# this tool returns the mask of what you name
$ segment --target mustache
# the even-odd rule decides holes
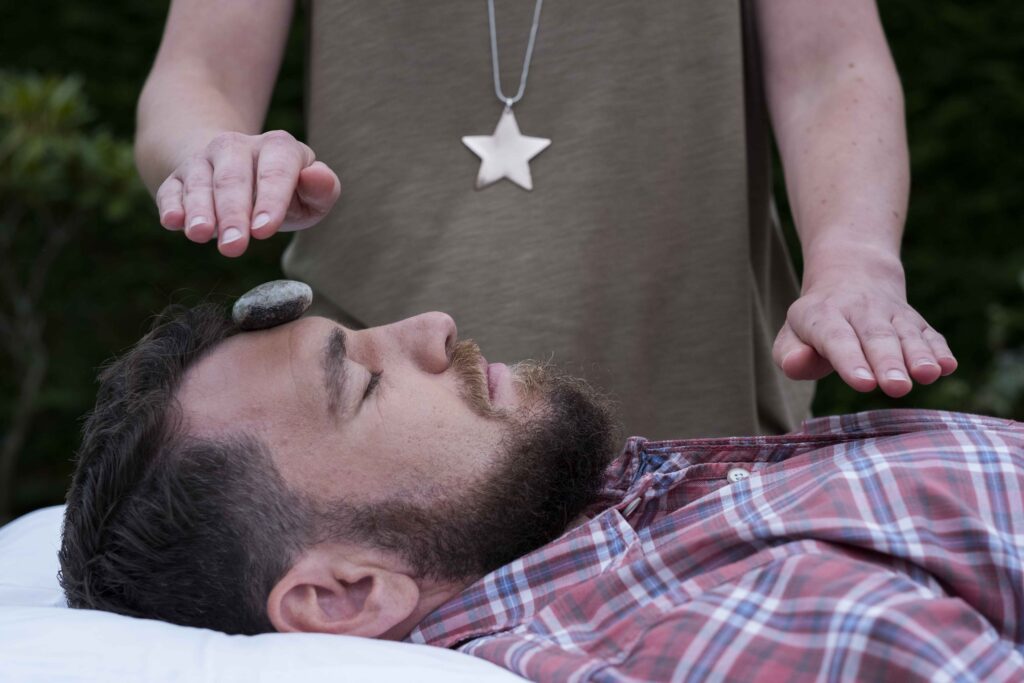
[[[461,396],[477,414],[489,418],[498,417],[504,413],[493,408],[490,403],[487,377],[484,370],[483,359],[479,346],[476,342],[470,339],[456,341],[451,350],[449,369],[454,372],[459,381]]]
[[[485,364],[478,344],[472,339],[460,340],[453,345],[449,353],[449,369],[455,373],[460,387],[460,395],[478,415],[491,419],[510,419],[510,413],[507,409],[495,408],[491,403]],[[589,391],[589,387],[581,380],[561,375],[550,363],[533,360],[522,360],[510,366],[512,381],[519,387],[520,395],[529,401],[544,394],[556,376],[564,384],[580,384]]]

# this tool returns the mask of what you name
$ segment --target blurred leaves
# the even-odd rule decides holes
[[[977,411],[1019,419],[1024,417],[1024,269],[1018,273],[1019,296],[1008,305],[998,302],[990,303],[987,308],[989,324],[987,341],[994,356],[974,403]]]
[[[41,75],[34,72],[0,72],[0,324],[0,445],[18,449],[14,514],[62,499],[78,437],[79,418],[93,405],[96,368],[109,356],[127,347],[143,333],[150,317],[169,302],[192,303],[205,299],[227,300],[261,281],[278,277],[278,261],[286,239],[254,243],[244,258],[233,261],[219,256],[214,244],[196,245],[159,225],[155,205],[138,176],[129,139],[110,131],[87,100],[85,80],[80,76]],[[0,519],[4,514],[4,494],[11,478],[0,446]],[[59,425],[59,429],[42,429],[39,425]]]
[[[45,211],[58,217],[64,212],[74,212],[76,216],[101,221],[122,221],[133,207],[140,209],[150,201],[136,173],[130,143],[116,140],[108,130],[89,131],[84,127],[95,117],[84,97],[81,77],[60,77],[31,74],[16,76],[0,70],[0,191],[5,209],[20,206],[34,212]]]
[[[0,195],[0,222],[8,199],[14,197],[55,214],[81,216],[76,234],[54,260],[39,308],[47,323],[41,334],[50,358],[44,382],[36,398],[31,430],[17,465],[15,513],[62,501],[79,435],[80,417],[94,404],[96,367],[113,354],[121,352],[141,336],[153,315],[170,302],[189,304],[208,299],[226,302],[259,282],[280,277],[279,261],[288,236],[253,243],[241,259],[224,259],[212,244],[197,245],[159,226],[155,205],[137,179],[131,156],[136,101],[157,51],[169,5],[168,0],[141,3],[128,0],[111,0],[100,7],[91,0],[32,0],[5,14],[0,26],[0,66],[27,79],[4,96],[4,107],[38,107],[17,135],[30,137],[27,127],[53,131],[60,128],[89,141],[86,145],[46,139],[31,143],[31,150],[14,143],[6,154],[10,164],[33,165],[52,176],[29,181],[12,172]],[[265,127],[287,129],[302,140],[304,133],[302,114],[305,2],[298,2],[278,85],[273,96]],[[0,356],[0,438],[6,433],[17,399],[14,368]],[[44,228],[44,212],[32,209],[14,234],[20,255],[30,254]],[[29,263],[19,256],[19,270]]]
[[[9,369],[3,373],[4,396],[0,442],[0,522],[11,513],[11,488],[17,460],[30,434],[51,359],[44,335],[47,317],[42,303],[53,264],[84,223],[122,219],[132,206],[142,207],[148,198],[134,171],[130,145],[115,141],[108,131],[87,131],[85,125],[93,117],[82,94],[81,79],[30,74],[19,76],[0,70],[0,288],[0,327],[3,364]]]

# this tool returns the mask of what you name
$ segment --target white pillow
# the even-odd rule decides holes
[[[230,636],[223,633],[90,610],[68,609],[56,577],[63,505],[32,512],[0,528],[0,682],[71,681],[86,683],[107,683],[113,681],[186,681],[190,683],[231,681],[376,682],[419,682],[514,683],[523,679],[484,660],[442,648],[346,636],[319,634],[264,634],[256,636]]]

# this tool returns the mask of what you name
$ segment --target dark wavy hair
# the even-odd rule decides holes
[[[393,553],[406,562],[413,576],[451,581],[479,577],[556,538],[600,491],[601,476],[614,452],[617,438],[606,406],[575,380],[551,376],[549,413],[527,424],[516,424],[492,475],[467,485],[456,499],[442,497],[424,505],[400,498],[368,503],[349,502],[343,497],[322,500],[286,485],[265,442],[241,431],[211,439],[189,434],[176,395],[187,369],[237,331],[220,308],[208,304],[195,308],[169,307],[158,318],[150,332],[127,352],[102,369],[95,408],[86,417],[74,475],[67,497],[60,560],[60,581],[71,607],[96,609],[243,635],[274,631],[265,607],[269,593],[303,551],[322,541],[342,540]]]
[[[185,435],[175,393],[187,369],[221,342],[238,332],[220,306],[203,304],[194,308],[169,306],[156,319],[150,331],[126,353],[101,369],[95,408],[87,415],[67,503],[59,559],[59,579],[71,607],[95,609],[242,634],[274,631],[266,612],[266,596],[313,534],[314,515],[308,502],[287,488],[265,445],[254,436],[241,433],[219,442]]]

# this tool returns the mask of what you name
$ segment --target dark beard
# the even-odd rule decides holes
[[[526,378],[526,392],[544,398],[528,418],[510,422],[510,430],[494,469],[485,478],[450,492],[449,496],[426,507],[399,500],[354,507],[342,506],[329,511],[331,534],[394,553],[405,560],[418,578],[460,580],[482,576],[557,538],[600,492],[604,472],[621,446],[607,399],[579,379],[554,374],[535,365],[517,367],[517,375]]]

